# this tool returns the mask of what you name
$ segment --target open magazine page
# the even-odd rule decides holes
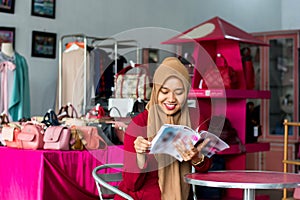
[[[200,140],[204,139],[209,138],[210,142],[207,143],[202,149],[201,153],[208,157],[210,157],[216,153],[230,147],[225,142],[215,135],[206,131],[202,131],[199,133],[192,129],[186,126],[181,125],[177,125],[165,124],[160,129],[157,134],[152,141],[152,145],[150,149],[150,154],[159,154],[161,153],[168,154],[176,158],[177,160],[182,161],[183,159],[177,151],[175,147],[176,142],[180,141],[186,141],[191,140],[194,145]]]

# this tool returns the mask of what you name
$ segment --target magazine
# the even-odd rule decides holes
[[[185,141],[191,140],[194,146],[196,146],[207,138],[209,138],[209,142],[202,148],[201,153],[210,158],[213,155],[218,152],[222,151],[227,148],[229,148],[229,145],[217,136],[214,134],[207,131],[202,131],[198,132],[186,126],[180,125],[164,124],[160,129],[157,134],[152,141],[152,144],[150,148],[150,154],[159,154],[161,153],[168,154],[176,158],[177,160],[182,161],[183,159],[177,151],[175,147],[176,142],[180,140]]]

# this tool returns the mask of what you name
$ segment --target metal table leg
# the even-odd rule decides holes
[[[255,200],[255,190],[253,189],[244,189],[244,195],[243,200]]]

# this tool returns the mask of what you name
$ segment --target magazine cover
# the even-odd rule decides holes
[[[181,141],[186,141],[191,140],[194,145],[198,142],[209,138],[209,142],[202,148],[201,153],[208,157],[210,157],[216,153],[221,151],[229,147],[229,145],[214,134],[206,131],[202,131],[198,132],[186,126],[180,125],[164,124],[160,129],[157,134],[152,141],[152,145],[149,153],[154,154],[159,154],[161,153],[168,154],[176,158],[177,160],[182,161],[183,159],[177,151],[175,147],[176,142]]]

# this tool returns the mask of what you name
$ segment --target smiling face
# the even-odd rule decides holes
[[[182,107],[185,102],[185,90],[183,84],[181,80],[175,77],[169,77],[164,83],[160,89],[158,93],[158,104],[164,112],[168,115],[173,115],[179,111],[180,111]]]

